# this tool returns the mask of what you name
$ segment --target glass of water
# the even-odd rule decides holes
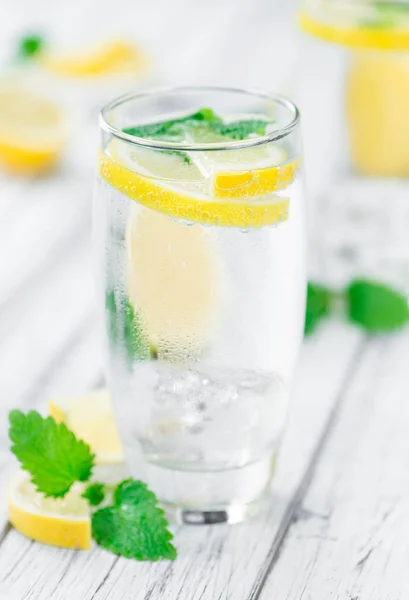
[[[290,382],[303,331],[305,291],[304,215],[298,108],[285,98],[231,89],[209,88],[178,88],[129,95],[109,103],[101,113],[102,142],[95,198],[95,230],[107,324],[109,379],[116,417],[132,476],[145,480],[155,491],[173,519],[188,522],[238,522],[259,508],[267,495],[284,426]]]

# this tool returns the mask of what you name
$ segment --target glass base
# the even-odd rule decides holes
[[[238,523],[259,512],[265,505],[267,499],[276,461],[276,454],[267,456],[256,462],[239,468],[214,471],[198,471],[177,470],[166,466],[149,463],[145,464],[147,484],[155,491],[171,522],[199,525],[204,524],[229,523]]]
[[[178,506],[165,503],[161,503],[165,510],[167,518],[171,523],[193,525],[209,525],[226,523],[231,524],[237,524],[257,514],[265,508],[268,498],[268,494],[264,493],[263,497],[251,503],[245,504],[232,504],[228,506],[221,507],[210,510],[196,509],[195,510],[182,508]]]

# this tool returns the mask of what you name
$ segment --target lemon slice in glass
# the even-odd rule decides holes
[[[159,359],[164,358],[173,362],[190,358],[195,358],[212,335],[217,322],[220,304],[220,261],[214,232],[208,228],[188,227],[160,213],[135,205],[128,223],[126,235],[128,263],[127,272],[127,296],[139,316],[148,339],[155,348]]]
[[[64,498],[47,498],[36,490],[35,486],[30,482],[29,474],[25,472],[18,472],[9,483],[7,500],[10,523],[22,534],[32,539],[43,543],[66,548],[79,549],[89,549],[91,545],[91,526],[89,506],[86,500],[81,497],[84,490],[84,484],[74,484]]]
[[[288,160],[286,152],[281,146],[273,143],[267,143],[243,148],[192,154],[192,159],[196,161],[202,171],[211,180],[211,194],[217,198],[235,198],[252,197],[270,194],[282,190],[292,183],[300,165],[300,160]],[[207,130],[203,127],[195,130],[191,141],[203,143],[226,143],[226,137]]]
[[[248,171],[243,171],[242,162],[234,173],[222,171],[214,177],[211,172],[214,165],[207,161],[193,152],[189,154],[170,153],[135,147],[122,143],[113,141],[100,157],[99,168],[101,177],[118,190],[141,204],[173,217],[202,224],[249,228],[276,224],[288,218],[289,199],[275,193],[271,193],[252,196],[248,191],[256,191],[257,185],[253,180],[242,182],[243,177],[248,177]],[[226,179],[230,176],[230,192],[226,186]],[[220,194],[213,193],[216,186],[220,188]],[[247,192],[242,188],[247,185]]]

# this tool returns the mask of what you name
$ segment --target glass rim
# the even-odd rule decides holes
[[[296,128],[300,121],[300,112],[296,105],[290,100],[280,94],[273,93],[269,94],[258,90],[251,89],[217,86],[165,86],[146,90],[128,93],[114,99],[103,107],[99,115],[99,125],[102,130],[120,140],[137,146],[159,150],[200,151],[229,150],[254,147],[278,140],[287,136]],[[289,110],[292,116],[288,124],[268,134],[245,140],[235,140],[227,142],[196,143],[173,142],[147,139],[128,134],[110,124],[107,117],[111,111],[131,101],[158,96],[168,93],[201,92],[231,92],[253,96],[266,100],[270,100]]]
[[[369,3],[365,0],[335,0],[329,4],[327,0],[304,0],[301,5],[301,9],[318,8],[325,8],[331,11],[343,11],[351,9],[359,9],[369,14],[378,8],[391,8],[409,9],[409,0],[373,0]]]

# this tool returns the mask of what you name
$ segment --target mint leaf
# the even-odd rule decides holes
[[[106,294],[106,310],[109,335],[112,342],[119,347],[124,347],[128,358],[131,360],[145,360],[153,357],[151,351],[149,341],[143,329],[139,316],[134,310],[127,297],[121,297],[118,299],[113,289]]]
[[[270,122],[265,120],[257,119],[249,119],[247,120],[240,120],[228,123],[216,123],[211,125],[211,129],[216,133],[229,137],[236,140],[242,140],[248,138],[251,134],[265,135],[267,126]]]
[[[409,5],[405,4],[392,4],[384,3],[382,4],[374,4],[372,8],[373,14],[372,18],[366,19],[360,21],[361,26],[372,29],[390,29],[400,25],[401,19],[409,16]]]
[[[39,35],[30,35],[25,37],[24,37],[19,41],[18,46],[17,54],[19,59],[25,59],[30,58],[37,54],[44,49],[45,44],[43,38]]]
[[[148,505],[155,506],[158,501],[155,495],[142,481],[130,479],[125,480],[118,485],[114,493],[114,505],[131,505],[135,506],[140,505]]]
[[[119,485],[114,493],[115,505],[101,509],[92,514],[92,531],[94,540],[104,548],[118,555],[139,560],[157,561],[162,558],[172,560],[176,558],[176,550],[170,542],[174,536],[167,530],[168,524],[164,517],[164,511],[158,507],[156,496],[142,482],[129,479]]]
[[[82,497],[88,501],[91,506],[98,506],[104,500],[105,496],[105,488],[104,484],[100,483],[93,483],[88,486],[82,495]]]
[[[333,294],[329,289],[323,286],[309,282],[307,288],[307,296],[306,309],[304,333],[307,336],[311,335],[316,329],[320,321],[329,314]]]
[[[193,126],[223,122],[211,108],[203,108],[192,114],[176,119],[164,121],[123,129],[125,133],[139,137],[153,139],[159,139],[163,141],[170,140],[173,138],[183,138],[187,126]]]
[[[9,413],[9,437],[12,443],[11,450],[19,460],[22,468],[31,474],[31,479],[39,491],[47,496],[56,497],[63,497],[75,482],[79,481],[84,482],[90,478],[94,463],[94,456],[86,443],[77,439],[64,423],[57,424],[52,417],[43,418],[37,411],[31,411],[25,414],[19,410],[14,410]]]
[[[408,298],[399,292],[382,284],[373,281],[363,280],[356,280],[349,285],[346,291],[347,304],[349,319],[370,332],[386,332],[401,328],[408,322],[409,318]]]

